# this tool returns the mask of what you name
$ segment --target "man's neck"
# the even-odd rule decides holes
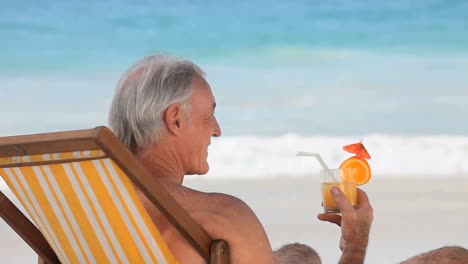
[[[135,153],[137,158],[146,169],[164,185],[180,185],[182,184],[185,173],[180,160],[175,149],[171,148],[167,148],[168,144],[155,144],[147,147]]]

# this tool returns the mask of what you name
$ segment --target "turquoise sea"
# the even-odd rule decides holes
[[[374,167],[384,175],[411,170],[415,173],[468,174],[468,166],[464,160],[468,154],[468,1],[403,0],[389,1],[265,1],[59,1],[0,1],[0,136],[92,127],[107,124],[107,113],[115,86],[121,74],[132,64],[145,55],[160,52],[181,56],[194,61],[204,69],[218,102],[217,115],[224,134],[212,147],[213,157],[231,155],[231,160],[213,160],[212,169],[236,166],[229,171],[248,171],[251,175],[300,174],[311,168],[297,169],[296,158],[285,163],[282,155],[299,151],[321,151],[328,160],[340,160],[343,154],[326,149],[338,149],[343,144],[363,139],[378,158]],[[274,163],[284,169],[268,172],[268,164]],[[451,158],[444,163],[437,162],[440,154]],[[274,147],[266,151],[265,142]],[[231,153],[233,145],[239,152]]]

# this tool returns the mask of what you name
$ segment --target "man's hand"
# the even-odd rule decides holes
[[[339,246],[343,253],[339,263],[363,263],[368,242],[370,229],[373,219],[373,209],[369,202],[368,198],[365,192],[357,188],[357,197],[358,203],[354,208],[339,188],[333,187],[331,190],[333,197],[342,215],[334,214],[320,214],[317,216],[319,220],[331,222],[341,226],[341,237]]]

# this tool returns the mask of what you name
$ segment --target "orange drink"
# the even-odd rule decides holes
[[[342,191],[353,206],[357,204],[356,184],[354,180],[355,169],[351,168],[347,168],[343,169],[330,169],[321,171],[322,179],[322,187],[323,207],[325,213],[339,213],[339,209],[338,209],[330,191],[333,186],[338,187]]]

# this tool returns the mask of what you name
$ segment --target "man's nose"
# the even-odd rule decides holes
[[[213,133],[213,137],[220,137],[221,135],[221,129],[217,120],[215,118],[215,125]]]

